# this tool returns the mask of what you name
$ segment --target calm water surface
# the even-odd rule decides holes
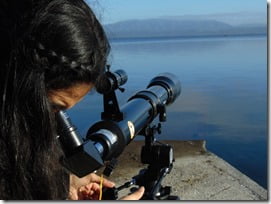
[[[111,64],[112,70],[123,69],[128,73],[128,81],[125,85],[126,91],[122,93],[118,92],[119,101],[122,105],[131,95],[144,88],[153,77],[162,72],[170,72],[178,76],[182,85],[182,93],[175,103],[167,108],[167,122],[162,124],[162,134],[157,136],[158,140],[206,140],[207,149],[224,159],[245,174],[267,189],[267,41],[265,36],[251,37],[241,37],[209,38],[154,40],[111,41],[112,50],[109,60]],[[99,120],[103,102],[101,96],[93,91],[81,102],[69,111],[72,119],[83,135],[93,123]]]

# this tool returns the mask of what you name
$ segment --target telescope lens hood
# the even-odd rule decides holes
[[[168,98],[166,102],[167,105],[173,103],[178,96],[180,95],[181,91],[181,84],[178,78],[174,75],[170,73],[161,73],[152,79],[147,87],[148,88],[152,87],[153,86],[161,86],[167,90],[168,94]]]

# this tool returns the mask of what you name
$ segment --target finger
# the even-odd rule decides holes
[[[103,178],[103,186],[106,187],[111,188],[115,186],[115,183],[110,181],[107,179]]]
[[[100,194],[100,185],[96,183],[92,183],[87,185],[86,184],[85,189],[87,189],[88,195],[88,199],[97,200],[99,200]]]
[[[91,183],[87,185],[84,187],[88,190],[90,190],[99,191],[100,189],[100,188],[99,184],[95,183]]]
[[[88,192],[87,192],[84,190],[79,190],[78,193],[78,200],[84,200],[88,199]]]
[[[91,183],[84,186],[81,186],[79,189],[79,191],[83,191],[89,193],[95,191],[100,191],[99,184],[95,183]]]
[[[143,186],[138,189],[138,190],[131,194],[127,196],[121,198],[121,200],[138,200],[143,196],[145,189]]]
[[[92,189],[95,191],[100,191],[100,185],[96,183],[93,183]]]
[[[90,199],[93,200],[97,200],[99,196],[99,192],[100,194],[99,190],[92,189],[84,190],[86,189],[79,191],[78,195],[81,201],[82,200],[86,200]]]
[[[115,183],[108,180],[109,179],[103,178],[103,185],[104,187],[108,187],[111,188],[115,186]],[[90,179],[92,183],[93,182],[100,183],[101,179],[101,177],[93,173],[92,174]]]

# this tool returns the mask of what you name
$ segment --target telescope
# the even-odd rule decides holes
[[[104,112],[101,113],[101,120],[92,125],[87,132],[86,137],[82,138],[76,128],[72,123],[66,112],[60,111],[55,115],[58,123],[58,138],[65,155],[61,158],[61,162],[66,168],[79,177],[82,177],[104,166],[106,161],[112,161],[108,167],[104,172],[105,175],[109,176],[115,164],[116,159],[123,151],[128,144],[138,135],[144,135],[146,138],[146,144],[142,150],[141,159],[143,163],[159,163],[163,164],[159,168],[172,165],[173,161],[173,154],[172,147],[165,145],[161,147],[152,146],[154,139],[153,134],[160,131],[160,125],[151,127],[150,125],[155,118],[159,116],[160,123],[166,121],[166,107],[174,102],[181,92],[181,87],[180,82],[176,76],[170,73],[162,73],[152,78],[146,88],[136,93],[131,97],[127,101],[123,106],[119,107],[115,92],[117,89],[124,91],[121,87],[128,79],[127,74],[122,70],[118,70],[114,72],[110,72],[108,67],[108,70],[100,80],[102,82],[96,86],[96,91],[104,95]],[[163,161],[158,160],[162,155]]]

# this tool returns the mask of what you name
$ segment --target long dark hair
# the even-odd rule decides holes
[[[67,198],[69,187],[69,175],[60,165],[58,161],[62,152],[56,140],[56,136],[54,115],[47,97],[48,90],[67,88],[77,83],[85,82],[95,84],[97,79],[104,70],[106,60],[110,47],[103,29],[93,12],[83,0],[2,0],[0,4],[0,48],[3,54],[0,59],[0,98],[1,115],[0,120],[1,129],[0,138],[0,199],[6,200],[11,199],[15,200],[30,199],[63,199]]]

